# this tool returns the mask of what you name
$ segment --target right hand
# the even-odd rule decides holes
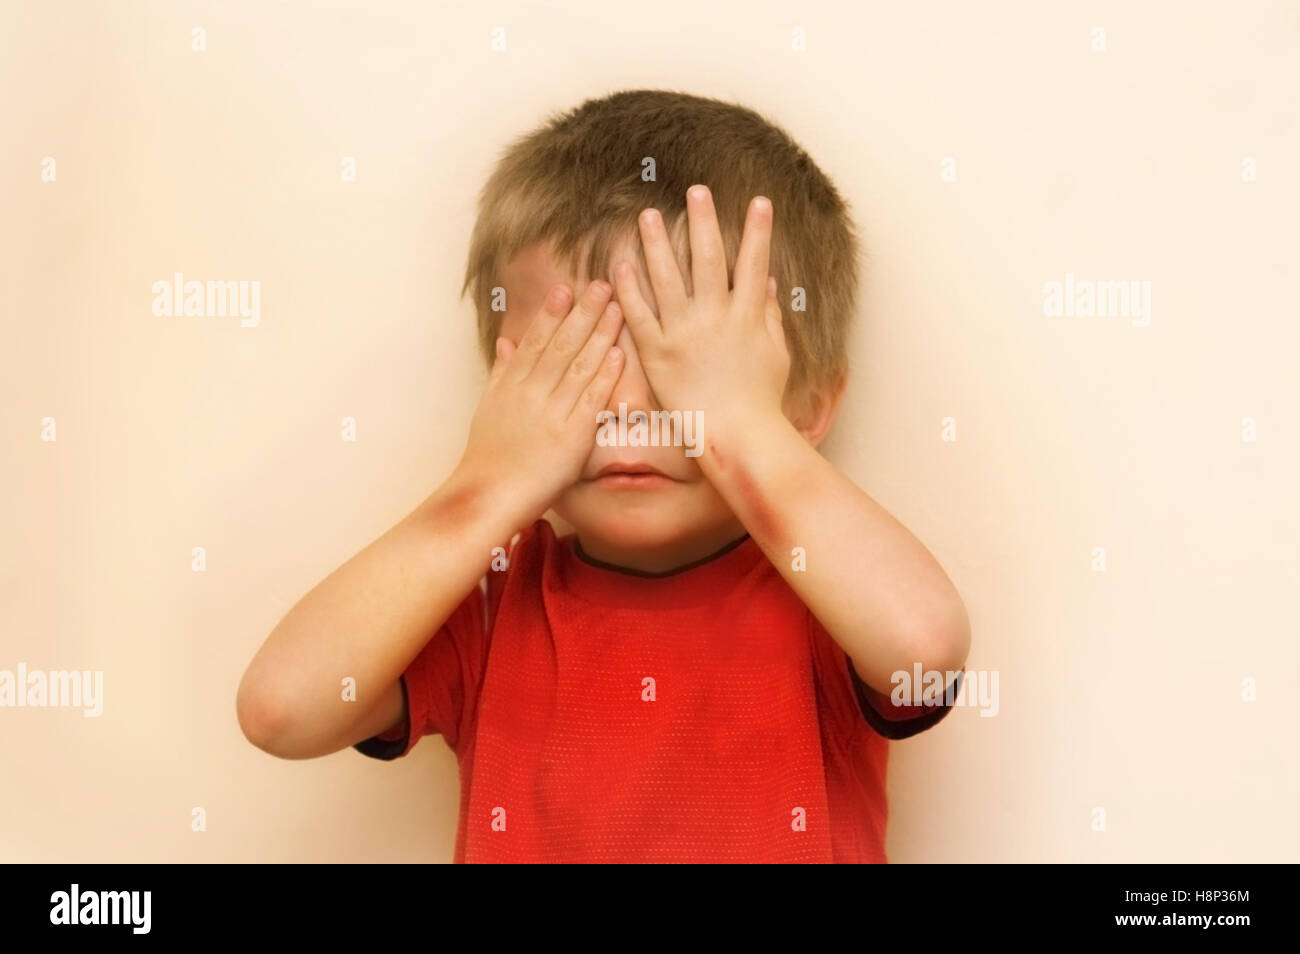
[[[505,337],[497,337],[495,359],[485,392],[472,419],[467,446],[457,471],[472,485],[496,487],[502,491],[502,502],[512,510],[514,524],[521,528],[541,516],[564,490],[578,479],[594,444],[598,412],[605,408],[625,362],[622,350],[614,346],[624,318],[607,282],[597,281],[590,283],[571,311],[572,290],[565,284],[553,285],[517,346]]]

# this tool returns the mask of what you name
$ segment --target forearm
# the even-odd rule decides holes
[[[400,676],[478,582],[493,554],[578,478],[592,446],[594,409],[605,406],[622,371],[623,354],[615,345],[623,321],[607,283],[594,280],[576,303],[567,284],[553,284],[518,344],[501,336],[486,388],[473,417],[465,452],[451,478],[407,517],[310,591],[275,628],[249,667],[239,688],[237,706],[241,728],[256,745],[282,757],[304,758],[336,750],[360,732],[382,731],[401,714]],[[344,679],[355,679],[355,703],[340,699]]]
[[[476,584],[490,563],[492,547],[505,546],[516,528],[506,506],[506,495],[493,490],[491,484],[457,473],[405,518],[353,557],[306,594],[276,626],[249,666],[239,688],[237,706],[243,731],[261,747],[287,758],[328,752],[376,703]],[[343,701],[343,679],[355,679],[355,702]]]
[[[889,692],[893,673],[919,663],[927,670],[959,670],[969,650],[969,624],[960,596],[934,557],[914,535],[816,451],[785,417],[739,422],[710,437],[700,465],[766,556],[850,658],[866,683],[878,691]],[[796,547],[803,552],[802,564],[796,559]]]

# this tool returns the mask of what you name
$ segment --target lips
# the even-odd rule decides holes
[[[600,468],[587,482],[594,487],[612,491],[649,491],[668,488],[679,482],[652,465],[642,462],[621,461],[609,463]]]
[[[666,474],[648,464],[636,462],[614,462],[604,466],[598,471],[593,479],[597,479],[614,475],[633,475],[657,476],[669,479]]]

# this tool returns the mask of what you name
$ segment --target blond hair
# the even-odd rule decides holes
[[[749,201],[758,194],[771,198],[775,211],[770,270],[777,280],[791,362],[787,393],[800,393],[809,385],[834,381],[847,370],[847,334],[857,304],[858,243],[847,205],[829,179],[788,134],[748,108],[714,99],[665,90],[620,91],[557,115],[509,145],[481,192],[462,293],[470,292],[477,309],[480,344],[485,360],[491,363],[502,316],[490,306],[502,267],[521,250],[546,240],[577,275],[609,276],[614,262],[609,259],[618,240],[631,234],[645,268],[636,222],[639,211],[652,206],[660,210],[689,279],[689,249],[685,212],[685,192],[699,182],[711,189],[726,250],[728,274],[733,270]],[[791,310],[796,288],[803,288],[806,310]],[[646,160],[653,160],[654,179],[645,181]]]

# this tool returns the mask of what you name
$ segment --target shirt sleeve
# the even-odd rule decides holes
[[[441,734],[452,749],[457,750],[476,702],[487,653],[488,633],[484,587],[483,582],[473,589],[409,664],[400,678],[408,718],[403,726],[355,744],[354,748],[365,756],[390,761],[405,756],[424,735]]]
[[[957,671],[946,685],[944,692],[936,697],[935,704],[896,704],[891,695],[878,692],[862,681],[846,655],[847,668],[861,714],[871,728],[887,738],[896,740],[910,737],[933,727],[945,718],[954,705],[960,691],[965,671]]]
[[[851,660],[814,616],[809,612],[815,663],[820,679],[826,687],[834,708],[840,711],[850,710],[854,719],[863,721],[878,734],[892,740],[908,738],[933,727],[945,718],[958,699],[965,671],[951,673],[944,692],[938,695],[934,704],[897,704],[890,694],[878,692],[867,685],[858,674]]]

